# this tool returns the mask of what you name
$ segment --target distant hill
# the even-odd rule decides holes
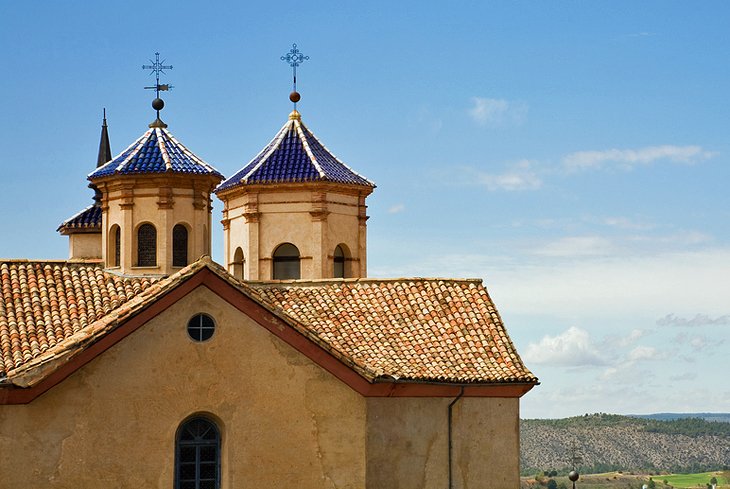
[[[690,418],[698,418],[706,421],[721,422],[726,422],[730,423],[730,413],[658,413],[654,414],[637,415],[633,414],[627,416],[632,417],[667,421]]]
[[[521,467],[524,475],[551,470],[565,471],[570,468],[569,448],[574,444],[582,456],[582,463],[578,464],[579,471],[586,473],[596,473],[614,470],[635,471],[701,472],[730,468],[730,423],[707,421],[694,415],[654,415],[638,417],[599,413],[563,419],[533,419],[521,420]],[[650,416],[678,416],[672,419],[655,418]],[[714,419],[719,416],[724,419],[727,415],[707,414]]]

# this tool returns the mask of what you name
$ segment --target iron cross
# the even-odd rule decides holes
[[[283,56],[281,56],[281,60],[286,62],[292,67],[293,71],[293,81],[294,91],[296,91],[296,69],[300,64],[306,60],[309,60],[309,56],[304,56],[297,48],[296,42],[294,43],[291,50]]]

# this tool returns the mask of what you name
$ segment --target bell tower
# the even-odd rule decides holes
[[[168,275],[187,265],[201,256],[210,254],[211,228],[211,192],[223,178],[219,172],[185,147],[168,131],[167,126],[159,117],[164,104],[158,93],[172,87],[159,84],[159,74],[172,67],[159,61],[158,52],[154,64],[146,67],[158,76],[155,87],[146,87],[156,90],[156,97],[151,104],[157,115],[145,133],[121,153],[91,173],[87,178],[100,192],[102,246],[101,251],[102,261],[107,269],[115,270],[124,275]]]
[[[294,89],[290,95],[294,108],[284,125],[269,143],[246,165],[218,187],[214,192],[223,201],[224,259],[230,273],[239,278],[251,280],[346,278],[367,277],[366,212],[366,199],[373,191],[375,184],[349,167],[329,151],[303,123],[296,105],[302,97],[296,90],[296,67],[307,58],[300,53],[295,44],[290,52],[281,58],[292,66],[294,73]]]

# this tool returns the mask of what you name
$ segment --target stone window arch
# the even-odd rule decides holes
[[[151,267],[157,265],[157,237],[156,228],[151,223],[143,223],[137,230],[137,266],[144,267]]]
[[[244,279],[244,271],[245,259],[243,251],[241,247],[237,247],[234,253],[232,266],[232,272],[235,277],[239,279]]]
[[[273,254],[273,279],[277,280],[292,279],[297,279],[301,278],[301,260],[299,251],[297,247],[290,243],[283,243],[276,248]]]
[[[177,267],[185,267],[188,263],[188,238],[189,234],[186,226],[182,224],[177,224],[173,227],[172,234],[172,266]]]
[[[337,245],[334,251],[333,258],[333,274],[334,278],[347,278],[346,269],[346,262],[347,256],[346,247],[343,245]]]
[[[113,224],[109,232],[108,263],[113,267],[117,267],[121,266],[121,229],[119,225]]]

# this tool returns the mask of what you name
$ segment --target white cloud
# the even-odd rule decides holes
[[[501,190],[507,191],[530,190],[534,190],[539,189],[542,185],[542,181],[532,167],[532,163],[527,160],[523,160],[511,166],[509,170],[500,174],[495,174],[481,173],[477,174],[477,182],[487,187],[490,191]]]
[[[592,169],[601,168],[609,164],[615,165],[625,169],[630,169],[638,165],[644,165],[663,160],[679,163],[690,164],[713,157],[717,153],[710,152],[697,145],[683,146],[663,145],[661,146],[653,146],[635,149],[613,149],[598,151],[581,151],[568,154],[563,159],[563,164],[566,169],[571,170]]]
[[[389,208],[388,208],[387,212],[390,214],[395,214],[403,212],[405,209],[405,205],[401,203],[393,205]]]
[[[557,336],[545,336],[537,343],[530,343],[525,352],[524,356],[527,363],[574,367],[585,366],[596,366],[605,364],[605,360],[601,356],[597,348],[592,342],[587,332],[579,328],[572,327]]]
[[[656,348],[648,346],[637,346],[628,353],[626,358],[627,362],[632,364],[641,361],[652,360],[656,359],[660,357],[658,350]]]
[[[527,117],[528,107],[526,103],[517,101],[510,101],[503,99],[497,99],[477,97],[472,97],[472,107],[468,110],[469,114],[474,121],[481,125],[487,125],[498,126],[510,124],[522,124]]]
[[[635,343],[639,339],[645,335],[645,332],[639,329],[633,329],[628,336],[618,339],[617,344],[621,347],[626,347],[631,345]]]

